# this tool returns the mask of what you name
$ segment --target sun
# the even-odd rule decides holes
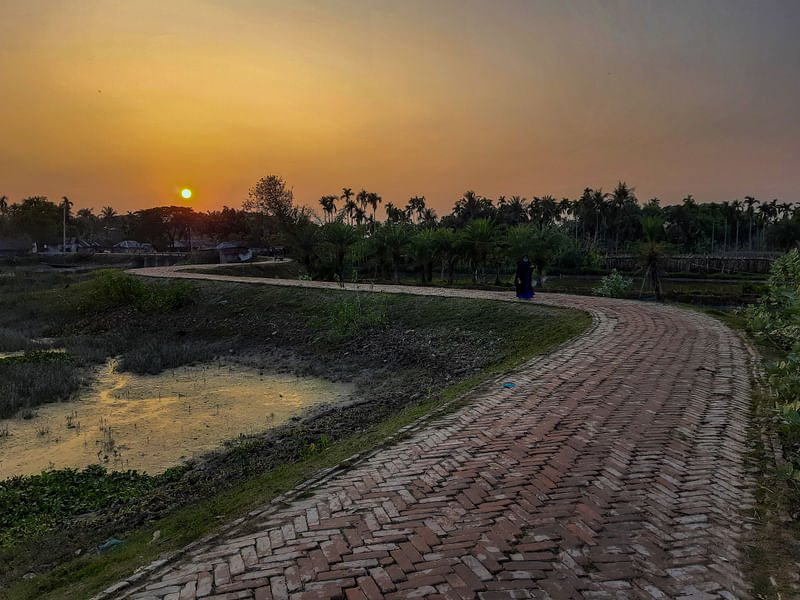
[[[184,199],[188,199],[192,197],[192,192],[189,188],[185,188],[180,191],[181,195]]]

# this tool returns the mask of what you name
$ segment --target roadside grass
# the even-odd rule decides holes
[[[144,490],[138,500],[112,499],[108,506],[45,531],[9,541],[0,551],[0,597],[16,599],[51,598],[85,598],[166,552],[173,551],[296,485],[320,469],[334,466],[351,455],[378,447],[394,432],[483,382],[553,348],[584,330],[591,322],[589,314],[523,303],[216,283],[198,283],[191,291],[192,302],[176,310],[148,300],[141,305],[138,291],[112,303],[105,296],[96,304],[87,303],[93,285],[89,277],[32,279],[9,298],[0,298],[0,326],[11,327],[18,321],[37,335],[50,334],[78,363],[143,354],[164,358],[156,346],[173,349],[175,362],[200,360],[191,348],[208,347],[212,353],[241,357],[262,356],[268,368],[355,382],[359,402],[347,408],[315,416],[279,431],[275,437],[245,436],[209,460],[207,469],[190,469],[171,487]],[[110,537],[126,540],[107,554],[88,553]],[[163,367],[150,359],[128,367],[148,372]],[[159,540],[150,544],[154,530],[162,531]],[[27,571],[37,574],[32,579],[21,579]],[[457,399],[447,410],[453,410],[463,403]],[[47,496],[52,490],[43,487],[39,494]]]
[[[780,441],[785,425],[777,409],[779,403],[763,379],[754,379],[750,421],[751,425],[748,435],[750,450],[748,460],[756,473],[755,504],[752,513],[754,526],[744,548],[746,578],[752,584],[751,593],[757,600],[779,600],[798,597],[800,593],[800,482],[785,476],[786,461]],[[748,335],[746,317],[738,312],[688,305],[684,307],[700,311],[719,320],[748,339],[758,353],[763,366],[782,358],[782,354],[774,346],[762,343]]]
[[[283,261],[261,260],[263,261],[240,263],[213,267],[181,268],[180,270],[186,272],[216,274],[233,276],[278,278],[285,279],[297,279],[303,275],[307,275],[307,271],[297,261]]]

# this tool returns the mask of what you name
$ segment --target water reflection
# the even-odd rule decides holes
[[[353,391],[350,385],[288,375],[270,375],[231,363],[224,362],[179,368],[156,376],[142,376],[117,372],[115,360],[98,370],[95,385],[82,394],[79,401],[41,406],[32,420],[10,419],[0,420],[0,431],[8,430],[8,434],[0,437],[0,479],[19,474],[34,474],[51,468],[80,467],[95,463],[117,470],[135,469],[152,473],[160,472],[189,458],[217,448],[222,442],[242,434],[253,434],[283,423],[306,408],[324,402],[345,402]]]

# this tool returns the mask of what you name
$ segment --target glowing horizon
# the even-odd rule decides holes
[[[800,20],[800,4],[792,2],[535,2],[365,2],[175,0],[167,4],[149,0],[133,3],[37,0],[0,6],[0,29],[6,46],[0,52],[0,116],[5,142],[0,149],[0,193],[14,202],[31,195],[69,196],[77,209],[110,205],[120,212],[182,202],[199,210],[239,207],[258,178],[273,173],[284,177],[298,201],[319,210],[319,196],[364,188],[399,206],[420,194],[442,215],[468,189],[493,198],[503,195],[578,197],[585,186],[611,190],[620,179],[635,187],[641,201],[656,196],[671,204],[692,193],[700,202],[731,200],[749,195],[795,203],[800,182],[800,121],[795,117],[800,100],[800,46],[793,33]],[[188,181],[194,194],[187,200],[176,194]]]

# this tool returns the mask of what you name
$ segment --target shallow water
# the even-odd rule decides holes
[[[156,376],[118,373],[113,360],[97,372],[97,382],[76,401],[37,407],[34,419],[0,419],[0,479],[21,474],[35,474],[44,470],[100,464],[115,470],[135,469],[153,474],[179,464],[192,457],[216,449],[225,441],[243,434],[257,433],[285,422],[308,407],[322,403],[344,403],[353,392],[350,385],[288,375],[261,375],[258,370],[224,363],[179,368]]]

